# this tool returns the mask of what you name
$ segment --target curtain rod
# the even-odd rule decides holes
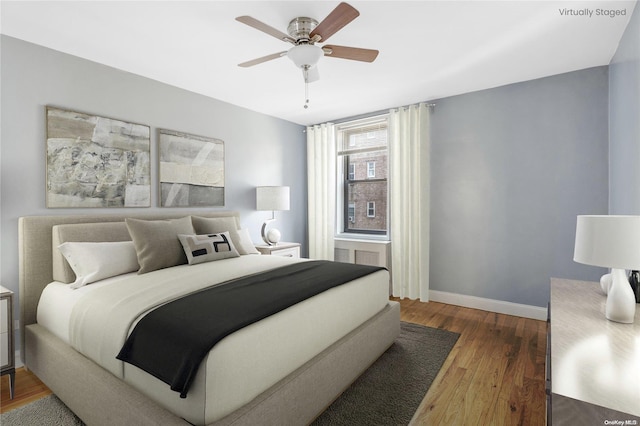
[[[422,102],[417,103],[394,107],[386,109],[354,116],[349,117],[336,120],[332,120],[326,121],[338,125],[336,124],[340,124],[351,121],[355,121],[357,120],[371,118],[389,113],[390,110],[409,107],[413,105],[418,105],[422,103],[425,103],[427,107],[431,110],[435,109],[436,103]],[[305,130],[302,132],[306,132],[306,127],[311,127],[324,123],[316,123],[311,125],[305,126]]]

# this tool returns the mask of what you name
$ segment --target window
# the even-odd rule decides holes
[[[358,234],[359,238],[368,235],[377,238],[387,235],[387,210],[388,184],[387,115],[340,124],[337,126],[338,160],[338,198],[336,203],[338,211],[338,229],[341,234]]]
[[[367,178],[375,178],[375,161],[370,161],[368,162],[367,163]]]
[[[348,179],[351,180],[355,180],[355,163],[351,163],[350,165],[349,163],[349,174]]]
[[[375,202],[367,202],[367,217],[371,218],[375,218]]]

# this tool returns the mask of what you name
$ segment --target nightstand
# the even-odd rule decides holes
[[[298,243],[283,242],[276,245],[269,246],[267,245],[257,245],[256,248],[261,254],[266,255],[270,255],[296,258],[300,258],[300,244]]]
[[[15,376],[14,342],[13,329],[13,317],[12,313],[13,301],[13,292],[1,286],[0,287],[0,369],[0,375],[4,375],[8,374],[10,377],[10,397],[12,400],[14,396]]]

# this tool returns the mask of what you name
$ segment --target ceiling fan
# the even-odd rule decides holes
[[[331,45],[318,46],[317,43],[326,42],[330,37],[359,16],[359,12],[349,4],[342,2],[320,23],[314,19],[307,17],[297,17],[290,21],[286,34],[268,25],[249,16],[239,16],[236,20],[293,45],[289,50],[276,53],[238,64],[241,67],[249,67],[285,56],[289,57],[297,67],[302,69],[305,83],[309,83],[319,79],[319,74],[317,68],[317,61],[323,56],[367,62],[374,62],[379,52],[377,50]]]

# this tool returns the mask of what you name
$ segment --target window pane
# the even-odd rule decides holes
[[[348,205],[353,207],[353,215],[351,215],[351,209],[349,209],[349,218],[353,217],[353,221],[349,219],[345,225],[346,231],[387,231],[386,213],[387,209],[387,184],[386,180],[375,181],[361,181],[349,183]]]
[[[355,180],[355,174],[356,164],[354,163],[349,163],[349,168],[348,179],[351,180]]]
[[[344,152],[355,151],[365,149],[386,149],[387,145],[387,131],[386,124],[383,128],[378,123],[373,131],[367,131],[367,129],[351,129],[341,132],[339,151]]]
[[[388,166],[387,163],[387,150],[382,151],[375,151],[352,154],[348,155],[349,169],[349,180],[362,180],[374,178],[379,179],[386,179]]]
[[[337,205],[342,224],[341,232],[364,234],[387,235],[387,180],[388,176],[387,145],[387,116],[345,123],[338,127],[337,137],[339,166],[341,185]]]

